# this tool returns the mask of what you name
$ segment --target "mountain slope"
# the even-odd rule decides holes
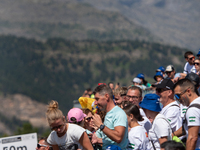
[[[148,29],[159,38],[164,40],[164,42],[169,44],[187,48],[192,49],[197,52],[199,48],[200,30],[199,25],[200,27],[200,11],[199,6],[200,8],[200,2],[197,0],[190,1],[186,0],[147,0],[120,0],[116,1],[110,0],[100,0],[102,1],[94,0],[80,0],[82,1],[77,0],[78,3],[82,2],[91,4],[100,10],[106,10],[118,12],[125,16],[129,19],[141,26]]]
[[[3,95],[10,94],[20,93],[28,96],[38,101],[45,103],[53,99],[58,101],[62,110],[66,113],[72,106],[72,101],[78,99],[86,88],[91,87],[93,88],[97,86],[97,83],[102,82],[106,83],[110,81],[119,82],[123,85],[130,85],[135,75],[141,72],[145,74],[146,78],[152,79],[155,73],[155,69],[161,65],[166,66],[172,63],[175,67],[177,72],[181,71],[182,72],[184,64],[184,60],[183,56],[186,49],[181,49],[177,47],[172,47],[163,45],[156,43],[152,43],[136,41],[112,41],[108,42],[86,41],[68,41],[56,38],[48,40],[44,43],[33,40],[28,40],[24,38],[18,38],[11,36],[0,36],[0,61],[1,59],[0,68],[0,90]]]
[[[137,25],[119,13],[118,12],[104,11],[95,9],[94,7],[88,4],[73,3],[73,1],[55,0],[47,0],[43,1],[31,0],[15,0],[13,3],[13,0],[2,0],[0,3],[0,34],[21,36],[45,40],[51,37],[61,37],[67,39],[79,39],[77,40],[86,39],[110,40],[125,39],[138,39],[151,41],[160,40],[153,35],[147,30]]]

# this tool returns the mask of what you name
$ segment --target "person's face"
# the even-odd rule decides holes
[[[164,88],[162,89],[158,88],[156,90],[156,94],[161,97],[160,98],[159,100],[161,104],[162,103],[164,106],[167,102],[169,97],[169,89]]]
[[[161,76],[156,76],[156,81],[159,82],[163,79]]]
[[[186,59],[191,66],[194,62],[194,58],[195,59],[194,55],[188,55],[187,59]]]
[[[184,90],[181,89],[180,86],[176,86],[176,88],[174,90],[174,94],[177,101],[178,101],[185,106],[189,106],[189,99],[187,95],[187,92],[188,88]],[[178,99],[177,96],[176,95],[178,95]]]
[[[140,93],[139,90],[133,90],[129,89],[126,96],[126,99],[133,104],[138,106],[139,108],[139,103],[142,99],[142,97],[140,97]]]
[[[36,150],[48,150],[49,146],[48,148],[48,145],[46,145],[45,140],[40,140],[38,143],[37,148],[36,146]]]
[[[96,104],[101,111],[106,111],[108,97],[108,93],[107,95],[105,94],[106,95],[101,95],[98,93],[96,93],[95,96],[95,106]]]
[[[115,101],[116,105],[121,105],[121,104],[123,100],[123,99],[119,94],[114,96],[115,97]]]
[[[194,63],[196,71],[200,71],[200,61],[199,60],[195,60]]]
[[[114,89],[114,84],[112,83],[110,83],[109,86],[113,91]]]
[[[93,121],[93,116],[91,112],[89,112],[85,118],[85,123],[87,127],[93,128],[93,124],[94,126]]]
[[[57,134],[61,134],[65,132],[65,127],[66,129],[65,125],[64,118],[61,118],[56,120],[50,125],[51,129],[52,130],[53,130],[57,132]]]
[[[172,79],[173,79],[175,75],[175,71],[170,71],[172,72],[166,72],[167,76]]]
[[[154,119],[154,118],[151,117],[152,111],[145,109],[143,109],[144,112],[146,116],[149,120],[152,124]]]

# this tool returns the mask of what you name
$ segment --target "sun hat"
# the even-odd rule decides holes
[[[159,71],[164,72],[165,72],[165,68],[162,66],[160,66],[157,70],[156,68],[156,72],[161,72]]]
[[[140,73],[135,77],[142,79],[144,79],[144,74]]]
[[[156,77],[159,76],[163,78],[163,73],[161,72],[157,72],[154,76],[154,78],[157,82]]]
[[[139,78],[135,77],[133,80],[134,83],[138,83],[141,84],[141,80]]]
[[[163,79],[162,81],[155,85],[156,88],[160,88],[161,89],[165,88],[168,89],[173,90],[174,84],[171,79],[165,78],[167,79]]]
[[[74,122],[72,121],[71,120],[72,117],[76,118],[76,121],[79,122],[83,120],[83,118],[87,116],[87,115],[83,113],[83,111],[79,108],[74,108],[70,109],[70,111],[68,113],[68,118],[69,122]]]
[[[156,94],[149,93],[151,94],[146,94],[143,99],[139,104],[140,107],[142,108],[156,112],[160,112],[161,110],[159,99],[160,97]]]

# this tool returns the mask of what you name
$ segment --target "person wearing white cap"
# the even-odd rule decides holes
[[[140,78],[136,77],[133,79],[133,85],[136,86],[140,87],[143,91],[144,90],[146,89],[146,86],[140,84],[142,83]]]
[[[168,65],[166,68],[165,72],[167,75],[169,79],[173,80],[176,72],[175,71],[174,67],[172,66],[174,65]]]

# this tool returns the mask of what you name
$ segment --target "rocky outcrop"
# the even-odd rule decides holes
[[[28,121],[35,127],[42,127],[46,128],[48,125],[46,119],[45,120],[46,105],[42,103],[37,102],[33,100],[29,97],[20,94],[16,94],[14,95],[10,95],[5,97],[1,96],[0,97],[1,108],[0,109],[0,113],[6,117],[12,119],[10,118],[16,117],[16,118],[24,121]],[[4,131],[4,126],[0,121],[0,128]],[[10,132],[5,132],[8,133]]]

